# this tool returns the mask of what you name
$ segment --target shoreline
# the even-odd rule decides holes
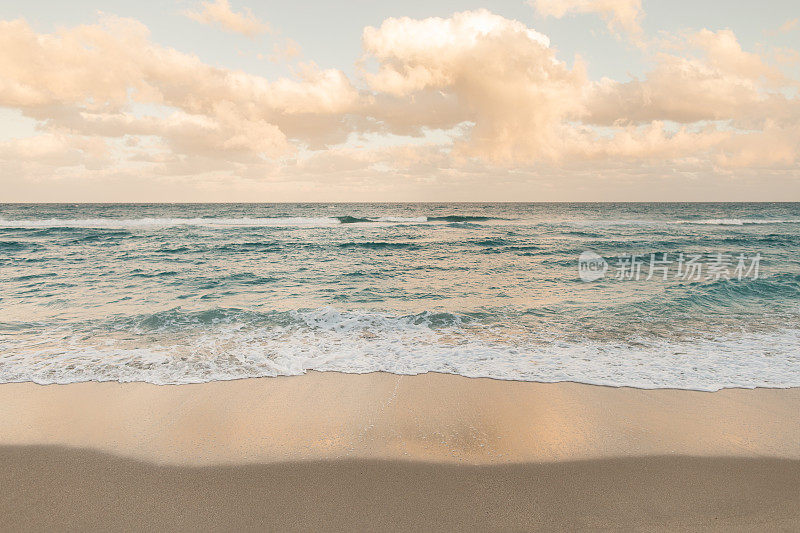
[[[240,377],[181,383],[156,383],[142,380],[124,381],[95,379],[62,383],[41,383],[29,380],[21,381],[1,382],[0,386],[27,384],[43,387],[65,387],[77,384],[89,383],[98,384],[116,384],[123,385],[136,384],[163,387],[174,387],[202,385],[212,383],[224,383],[256,380],[289,379],[318,374],[328,374],[346,376],[364,376],[385,375],[412,378],[418,376],[434,375],[439,376],[451,376],[473,380],[486,380],[507,383],[529,383],[541,385],[559,385],[563,384],[606,388],[619,390],[660,391],[682,391],[714,394],[713,393],[729,390],[738,391],[763,390],[800,390],[800,385],[776,386],[755,386],[751,387],[737,386],[724,386],[718,389],[708,389],[669,387],[645,387],[629,385],[617,385],[570,380],[548,381],[525,380],[510,378],[500,378],[488,376],[466,376],[461,374],[432,371],[415,374],[402,374],[380,370],[365,372],[348,372],[336,370],[324,370],[308,369],[301,374],[249,377]]]

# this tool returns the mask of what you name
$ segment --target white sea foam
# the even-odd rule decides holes
[[[129,219],[102,218],[84,219],[38,219],[12,220],[0,219],[0,227],[27,228],[103,228],[116,229],[139,228],[150,228],[184,226],[228,227],[239,226],[291,226],[336,225],[341,223],[338,219],[329,217],[276,217],[272,218],[151,218]]]
[[[0,228],[90,228],[113,229],[161,228],[181,226],[226,227],[260,227],[283,226],[335,226],[345,224],[337,217],[276,217],[254,218],[244,217],[242,218],[147,218],[131,219],[109,218],[73,219],[0,219]],[[354,222],[348,221],[347,225],[360,224],[390,223],[405,224],[424,223],[428,221],[428,217],[402,217],[387,216],[371,219],[358,219]]]
[[[772,224],[791,224],[800,223],[800,220],[796,219],[705,219],[703,220],[686,220],[678,221],[678,223],[685,224],[714,225],[730,225],[734,226]]]
[[[561,221],[552,223],[562,223],[566,225],[597,227],[624,226],[639,226],[644,227],[648,226],[695,225],[743,226],[750,225],[769,225],[792,224],[800,224],[800,219],[758,219],[719,218],[715,219],[688,219],[674,220],[664,219],[660,220],[652,219],[592,219]],[[515,220],[514,223],[541,223],[544,221],[537,221],[536,220]]]
[[[622,342],[541,340],[547,335],[535,336],[474,325],[467,316],[425,313],[403,317],[384,313],[327,309],[291,312],[286,320],[256,325],[241,322],[234,316],[202,322],[195,319],[174,322],[169,315],[143,329],[129,331],[128,337],[88,337],[77,332],[55,340],[49,348],[39,336],[34,344],[8,339],[0,342],[0,375],[4,382],[32,381],[43,384],[88,381],[143,381],[157,384],[188,383],[255,377],[301,374],[309,370],[360,373],[381,371],[404,375],[437,372],[510,380],[549,382],[573,381],[600,385],[711,390],[729,387],[800,387],[800,329],[671,341],[638,339]],[[129,344],[131,332],[139,337]]]
[[[428,221],[428,217],[401,217],[389,216],[380,217],[374,220],[380,222],[388,222],[411,223],[423,223]]]

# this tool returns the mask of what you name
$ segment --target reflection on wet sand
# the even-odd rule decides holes
[[[800,389],[725,390],[713,393],[691,391],[618,389],[569,383],[549,384],[498,381],[437,374],[402,376],[380,373],[363,375],[312,372],[304,376],[270,378],[175,386],[157,386],[148,384],[84,383],[61,385],[7,384],[0,386],[0,445],[62,445],[92,449],[162,463],[203,465],[208,464],[355,458],[420,460],[434,462],[482,464],[556,461],[642,455],[756,456],[800,459],[800,423],[795,416],[800,405]]]

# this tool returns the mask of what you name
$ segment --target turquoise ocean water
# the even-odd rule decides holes
[[[414,374],[430,371],[528,381],[567,381],[652,388],[667,387],[713,390],[725,387],[800,386],[800,203],[777,204],[426,204],[0,205],[0,382],[62,383],[95,380],[183,383],[302,373],[307,370]],[[579,254],[589,251],[606,261],[603,277],[583,282],[578,269]]]

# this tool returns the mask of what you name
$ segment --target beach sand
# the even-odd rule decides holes
[[[553,384],[510,382],[435,374],[404,376],[385,374],[353,375],[314,372],[301,376],[175,386],[102,383],[39,386],[31,383],[0,385],[0,528],[4,530],[85,529],[239,529],[408,530],[633,528],[642,529],[800,529],[800,389],[725,390],[717,392],[621,389],[569,383]]]

